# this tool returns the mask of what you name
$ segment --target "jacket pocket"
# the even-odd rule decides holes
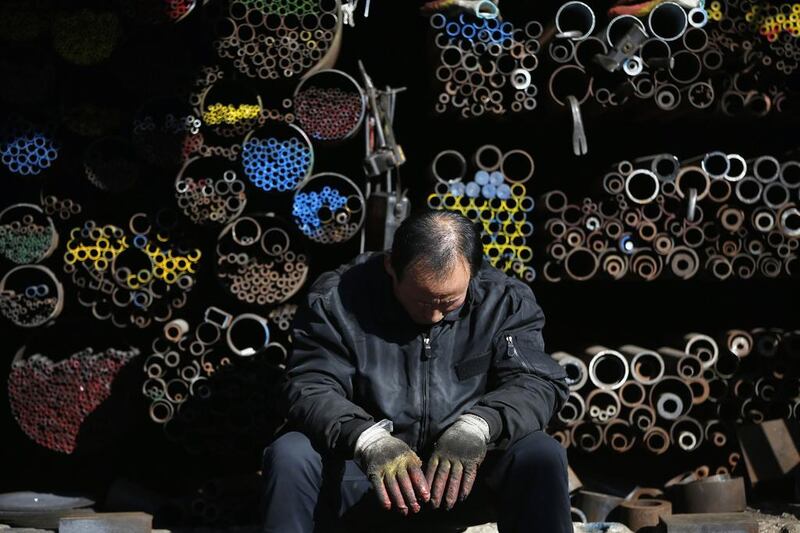
[[[488,351],[481,354],[467,359],[455,365],[454,366],[456,374],[459,380],[462,381],[478,375],[487,373],[491,366],[492,358],[492,351]]]
[[[536,330],[503,332],[501,336],[506,358],[514,360],[519,364],[526,373],[536,374],[551,379],[563,379],[567,376],[564,369],[543,350],[544,344],[540,330]]]

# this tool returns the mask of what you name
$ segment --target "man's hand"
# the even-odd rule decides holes
[[[478,468],[486,454],[489,437],[489,427],[486,421],[476,415],[466,414],[460,416],[455,423],[445,431],[435,446],[435,450],[428,464],[427,471],[427,481],[431,489],[431,500],[435,509],[441,505],[443,494],[445,497],[445,506],[448,511],[455,505],[457,499],[462,502],[469,494],[476,478]]]
[[[383,507],[389,511],[393,506],[404,515],[408,514],[409,508],[413,514],[421,509],[420,501],[427,502],[430,497],[429,486],[421,469],[422,462],[406,443],[394,437],[386,430],[376,425],[366,430],[358,440],[356,447],[356,459],[366,473]]]

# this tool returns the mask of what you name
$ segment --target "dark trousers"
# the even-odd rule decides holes
[[[381,509],[371,485],[365,475],[353,461],[324,461],[304,434],[291,431],[278,439],[264,451],[263,475],[264,481],[263,501],[264,533],[304,533],[335,531],[337,527],[347,531],[381,531],[408,523],[408,530],[419,532],[422,525],[461,527],[496,521],[501,533],[572,533],[565,451],[554,439],[542,432],[534,432],[502,451],[490,451],[480,468],[472,492],[464,502],[457,502],[452,510],[434,509],[428,503],[419,513],[405,517],[395,512]]]

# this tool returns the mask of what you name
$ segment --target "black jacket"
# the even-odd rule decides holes
[[[293,350],[287,362],[287,392],[289,427],[306,433],[320,452],[351,458],[356,441],[362,431],[384,417],[394,422],[394,435],[407,443],[421,456],[426,456],[439,435],[463,413],[474,413],[489,422],[493,448],[504,448],[533,431],[543,429],[568,395],[564,369],[545,353],[541,331],[545,318],[529,287],[485,263],[470,281],[466,303],[432,327],[415,326],[394,296],[390,278],[384,269],[382,252],[361,254],[352,262],[320,276],[310,289],[306,305],[299,308],[294,321]]]

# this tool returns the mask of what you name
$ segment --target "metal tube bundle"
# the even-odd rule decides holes
[[[164,0],[157,2],[128,2],[119,4],[119,8],[127,15],[146,22],[154,24],[170,22],[175,23],[179,22],[188,16],[198,4],[198,0]]]
[[[0,212],[0,254],[13,263],[18,264],[38,263],[50,256],[57,246],[59,238],[58,233],[50,216],[46,216],[43,210],[38,205],[23,203],[17,203],[7,207]]]
[[[35,176],[50,168],[58,157],[60,149],[60,143],[55,137],[51,128],[34,124],[26,119],[17,116],[13,116],[4,122],[0,128],[0,161],[10,172],[23,176]]]
[[[174,187],[177,204],[188,218],[195,224],[226,224],[242,214],[247,202],[244,181],[238,178],[231,162],[220,156],[196,157],[186,162],[176,178]]]
[[[534,175],[534,160],[526,151],[516,149],[504,153],[495,145],[482,145],[470,159],[475,169],[468,174],[467,160],[462,154],[454,150],[441,151],[435,158],[431,166],[431,172],[437,183],[435,192],[428,196],[429,208],[457,211],[476,223],[481,223],[484,254],[493,266],[514,274],[527,281],[534,281],[537,272],[530,266],[533,254],[527,240],[533,233],[533,224],[527,219],[534,207],[534,202],[526,193],[525,183]]]
[[[201,68],[194,80],[188,100],[195,116],[203,118],[199,133],[190,137],[184,144],[183,152],[184,160],[189,160],[194,154],[202,157],[221,156],[231,161],[237,161],[242,151],[242,138],[255,128],[263,126],[269,121],[282,122],[289,124],[294,123],[295,115],[291,112],[292,100],[288,98],[283,99],[279,108],[268,109],[263,104],[260,95],[244,82],[225,79],[225,72],[218,66],[209,66]]]
[[[54,17],[53,26],[53,48],[60,57],[71,63],[82,66],[95,65],[106,60],[111,56],[120,40],[122,32],[122,23],[114,12],[98,12],[87,9],[82,9],[76,12],[60,14]]]
[[[224,228],[218,238],[216,248],[217,267],[216,275],[226,289],[241,302],[262,305],[283,303],[297,293],[306,280],[309,268],[309,258],[290,224],[273,214],[251,214],[239,217]]]
[[[7,272],[0,280],[0,314],[17,326],[25,328],[32,328],[42,326],[57,318],[62,313],[64,302],[64,293],[62,284],[49,268],[39,265],[18,265]]]
[[[299,185],[293,199],[292,213],[295,224],[303,234],[313,241],[323,244],[334,244],[344,242],[355,236],[363,224],[366,216],[366,201],[359,187],[351,180],[344,175],[328,172],[311,176]]]
[[[130,360],[140,353],[135,347],[125,351],[109,349],[102,353],[94,353],[92,348],[87,348],[57,362],[37,353],[23,359],[24,346],[13,361],[8,381],[9,404],[15,419],[26,435],[38,444],[51,450],[69,454],[74,452],[83,421],[111,394],[111,386],[117,374]]]
[[[796,36],[800,4],[765,5],[739,0],[711,2],[707,8],[697,7],[688,10],[678,3],[669,1],[643,7],[619,5],[609,10],[607,24],[597,24],[595,13],[589,5],[579,1],[565,2],[555,15],[554,27],[542,44],[547,52],[546,59],[555,65],[548,83],[550,98],[561,106],[566,106],[571,95],[581,106],[587,101],[602,108],[628,105],[640,100],[650,100],[662,111],[676,110],[680,107],[697,110],[715,108],[728,115],[743,114],[762,116],[772,111],[786,111],[790,95],[799,88],[790,75],[797,69],[800,52]]]
[[[617,163],[601,180],[607,196],[598,200],[587,196],[579,203],[571,203],[562,191],[552,191],[543,197],[544,208],[551,214],[544,227],[551,240],[546,248],[548,259],[542,272],[545,279],[554,282],[564,279],[585,280],[604,274],[616,279],[635,276],[649,281],[668,274],[687,280],[702,271],[718,279],[763,277],[772,278],[799,273],[796,250],[800,244],[800,163],[793,160],[780,161],[770,155],[746,160],[739,155],[716,151],[682,162],[671,154],[660,154]]]
[[[50,217],[58,216],[59,220],[67,220],[74,216],[81,214],[83,207],[77,202],[70,198],[61,199],[54,195],[50,194],[46,194],[42,191],[40,202],[44,213]]]
[[[278,2],[269,2],[265,0],[230,0],[227,11],[217,23],[217,39],[213,44],[219,57],[230,61],[237,70],[251,78],[266,80],[286,79],[305,73],[337,54],[342,31],[341,6],[339,0],[282,0]]]
[[[258,187],[267,192],[272,191],[283,192],[293,190],[311,174],[314,162],[314,153],[310,141],[304,131],[293,124],[270,122],[264,126],[247,134],[244,140],[241,157],[245,175]]]
[[[185,145],[192,143],[192,139],[197,137],[202,123],[200,119],[193,114],[189,106],[178,97],[160,97],[148,100],[141,106],[133,120],[132,141],[137,154],[147,162],[160,167],[177,168],[185,162]]]
[[[535,21],[530,21],[522,28],[516,28],[509,21],[503,21],[495,12],[494,17],[461,13],[450,16],[436,12],[430,18],[430,25],[433,31],[435,47],[439,60],[435,75],[441,87],[435,109],[437,113],[444,113],[451,109],[466,118],[489,113],[497,115],[530,111],[536,108],[538,90],[532,81],[532,74],[538,66],[539,37],[542,33],[542,25]]]
[[[164,326],[162,335],[153,341],[152,352],[145,361],[143,367],[146,377],[141,391],[150,401],[149,415],[153,421],[162,425],[167,435],[193,451],[231,452],[230,447],[245,447],[258,441],[246,442],[244,438],[269,433],[272,414],[268,413],[268,400],[262,396],[279,374],[274,370],[285,362],[287,348],[275,339],[267,319],[252,313],[233,315],[217,307],[208,307],[205,312],[203,321],[193,328],[183,319],[172,320]]]
[[[264,112],[262,99],[259,94],[246,83],[242,81],[227,80],[222,77],[222,73],[218,73],[211,78],[216,80],[208,84],[199,92],[199,98],[195,107],[195,112],[202,117],[202,124],[217,136],[227,139],[240,139],[257,126],[262,125]]]
[[[615,349],[595,345],[576,355],[556,351],[552,357],[566,369],[570,395],[555,418],[550,431],[563,445],[591,452],[604,446],[622,454],[638,447],[659,455],[671,450],[695,451],[703,445],[721,456],[719,473],[727,474],[734,465],[729,462],[735,423],[759,423],[771,418],[794,418],[800,414],[800,375],[794,362],[800,354],[800,331],[758,328],[750,331],[732,330],[717,338],[697,333],[686,334],[676,346],[651,349],[633,345],[625,345]]]
[[[174,309],[179,309],[186,304],[188,292],[194,287],[197,264],[202,256],[200,249],[191,248],[177,225],[175,214],[167,210],[162,210],[152,217],[144,213],[136,213],[130,217],[127,230],[113,225],[100,226],[90,220],[70,231],[64,256],[64,271],[69,275],[77,290],[77,299],[84,306],[91,309],[94,317],[100,320],[111,320],[114,325],[121,328],[132,325],[144,329],[154,321],[163,323],[170,320]]]
[[[100,190],[107,191],[114,193],[124,191],[133,187],[139,179],[140,173],[139,163],[133,145],[126,139],[114,137],[105,137],[95,140],[87,147],[83,160],[84,173],[89,182]]]
[[[297,86],[294,93],[294,103],[298,123],[311,138],[324,141],[336,141],[348,139],[357,132],[363,120],[366,110],[366,98],[362,89],[356,80],[344,72],[332,69],[318,71],[304,78]]]

